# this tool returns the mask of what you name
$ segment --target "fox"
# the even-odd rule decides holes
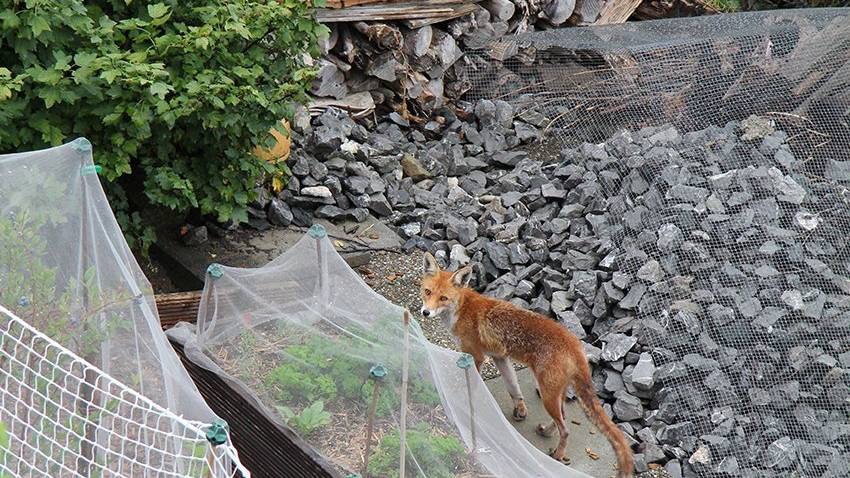
[[[618,463],[618,478],[627,478],[633,475],[633,457],[631,448],[624,434],[604,412],[592,382],[590,366],[580,340],[572,333],[546,316],[521,308],[510,303],[480,294],[469,287],[473,269],[468,265],[453,272],[442,270],[433,255],[425,253],[421,283],[422,316],[440,319],[451,332],[462,351],[471,355],[478,371],[487,356],[491,357],[502,376],[514,404],[513,419],[520,422],[527,417],[527,408],[511,360],[521,362],[530,368],[536,381],[536,387],[545,409],[552,419],[551,423],[537,425],[536,432],[543,436],[552,436],[556,427],[559,434],[558,446],[550,454],[555,460],[564,461],[568,432],[564,417],[567,389],[571,386],[585,414],[600,430],[612,444]]]

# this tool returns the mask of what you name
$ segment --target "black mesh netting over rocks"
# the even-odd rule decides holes
[[[476,97],[509,102],[520,117],[547,130],[548,143],[541,147],[543,162],[520,161],[505,177],[521,185],[528,176],[544,200],[525,204],[531,215],[518,232],[528,250],[538,251],[551,280],[542,282],[552,311],[573,330],[602,342],[601,361],[593,376],[603,397],[613,396],[613,415],[637,442],[640,462],[680,461],[685,476],[790,476],[847,477],[850,471],[850,190],[850,12],[842,8],[813,11],[778,12],[639,23],[591,29],[563,29],[505,40],[467,58]],[[537,285],[498,265],[504,258],[510,271],[511,251],[496,240],[484,248],[482,273],[492,291]],[[502,204],[491,207],[482,223],[507,214],[506,195],[514,205],[525,200],[522,192],[501,194]]]

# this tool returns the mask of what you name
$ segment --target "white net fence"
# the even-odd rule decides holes
[[[129,477],[163,477],[221,478],[238,476],[236,451],[228,444],[226,432],[217,424],[203,424],[182,419],[135,392],[34,329],[0,305],[0,471],[15,477]]]
[[[189,472],[202,474],[208,448],[194,423],[215,423],[216,418],[201,396],[162,331],[156,309],[152,289],[126,243],[101,187],[89,142],[82,138],[66,145],[40,151],[0,155],[0,303],[9,310],[3,314],[2,420],[10,441],[2,462],[12,476],[184,476]],[[229,477],[233,471],[218,459],[211,461],[213,477]]]
[[[172,337],[185,343],[186,357],[233,383],[238,383],[253,403],[261,403],[270,420],[290,425],[343,476],[354,473],[374,478],[405,477],[510,477],[514,478],[583,477],[588,476],[546,456],[522,437],[509,422],[474,368],[462,369],[457,362],[463,355],[429,342],[411,317],[408,330],[404,324],[404,311],[371,290],[335,251],[332,243],[320,233],[318,238],[307,236],[267,266],[252,270],[211,265],[202,300],[197,334],[187,325],[168,330]]]

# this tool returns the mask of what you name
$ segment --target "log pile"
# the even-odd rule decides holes
[[[326,8],[317,9],[317,18],[332,30],[322,47],[324,56],[320,59],[319,72],[313,86],[313,93],[324,106],[329,103],[348,110],[356,116],[368,115],[377,107],[398,112],[407,120],[423,124],[430,113],[467,92],[471,86],[464,74],[464,51],[478,49],[505,35],[569,26],[613,24],[626,21],[641,4],[641,0],[407,0],[329,0]],[[314,105],[313,114],[320,114],[326,107]]]

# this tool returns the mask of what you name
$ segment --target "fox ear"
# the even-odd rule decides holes
[[[455,285],[459,287],[466,287],[469,283],[472,277],[473,270],[471,264],[456,271],[452,276],[452,280]]]
[[[439,267],[435,258],[431,253],[426,252],[424,256],[423,263],[423,271],[424,275],[428,276],[436,274],[439,270]]]

